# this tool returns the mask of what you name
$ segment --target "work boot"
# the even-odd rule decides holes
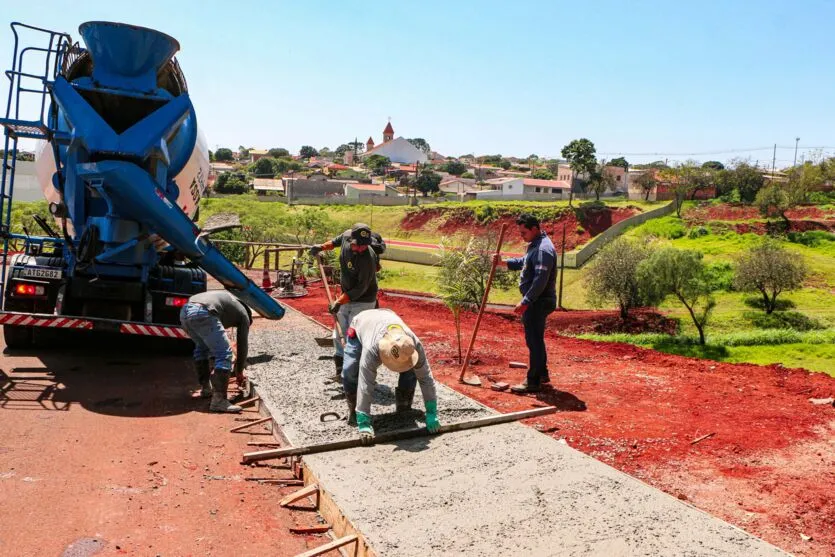
[[[357,397],[356,393],[347,393],[346,391],[345,395],[349,410],[347,420],[348,426],[357,426],[356,415],[356,409]]]
[[[396,413],[408,412],[411,409],[415,391],[414,387],[408,390],[405,389],[395,388]]]
[[[515,393],[518,394],[539,393],[542,390],[540,385],[530,385],[526,382],[521,384],[515,385],[510,387],[510,390]]]
[[[335,355],[334,358],[335,371],[336,377],[341,379],[342,372],[344,361],[344,356]]]
[[[544,375],[540,376],[540,383],[543,384],[547,384],[551,382],[550,375],[546,372]]]
[[[204,398],[210,398],[212,395],[212,388],[210,380],[211,371],[208,360],[194,361],[197,378],[201,388],[199,393],[195,393],[195,397]]]
[[[233,413],[240,413],[242,408],[229,402],[227,398],[227,392],[230,373],[228,370],[223,370],[215,369],[214,373],[211,378],[211,383],[214,390],[209,408],[210,412]]]

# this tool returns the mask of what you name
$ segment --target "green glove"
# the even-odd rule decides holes
[[[362,443],[366,445],[372,444],[374,436],[374,432],[372,424],[372,419],[370,415],[360,411],[356,411],[356,419]]]
[[[425,408],[426,426],[429,433],[436,433],[439,431],[440,425],[437,414],[437,400],[425,401]]]

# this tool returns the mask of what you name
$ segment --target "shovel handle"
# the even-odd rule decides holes
[[[471,354],[480,324],[486,305],[497,265],[496,260],[493,256],[490,271],[476,321],[459,377],[459,382],[464,381],[464,377],[467,370]],[[503,224],[500,231],[495,254],[500,255],[507,224]]]
[[[325,288],[329,310],[333,300],[332,295],[328,281],[324,272],[324,268],[320,254],[317,254],[316,257],[321,277]],[[337,332],[339,342],[344,346],[345,344],[344,335],[338,320],[336,316],[334,316],[334,325]]]

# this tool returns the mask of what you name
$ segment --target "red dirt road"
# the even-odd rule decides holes
[[[504,413],[529,408],[536,402],[557,405],[563,412],[531,420],[529,424],[596,458],[798,555],[829,556],[835,554],[835,498],[831,497],[835,479],[835,407],[812,405],[808,399],[835,396],[835,379],[825,375],[773,366],[735,365],[668,355],[627,345],[591,342],[558,336],[561,326],[578,327],[578,312],[552,314],[547,340],[553,386],[534,398],[458,384],[453,321],[442,305],[381,295],[380,306],[394,308],[425,342],[436,376],[446,384]],[[524,380],[524,370],[509,369],[508,361],[526,361],[527,354],[518,317],[507,314],[486,313],[476,346],[471,371],[484,379],[514,383]],[[286,302],[324,323],[331,324],[321,288],[313,287],[310,296]],[[464,345],[468,342],[475,315],[469,314],[463,318]],[[694,440],[709,433],[714,435],[692,445]],[[587,312],[594,321],[600,312]]]
[[[279,498],[295,488],[279,488],[243,480],[249,477],[291,477],[289,470],[240,466],[239,460],[248,440],[268,437],[229,433],[228,429],[242,423],[231,416],[206,413],[207,402],[187,398],[194,379],[185,357],[151,356],[156,348],[129,343],[113,346],[105,355],[99,342],[76,350],[54,350],[33,356],[2,355],[0,362],[0,494],[0,555],[19,556],[70,555],[74,557],[125,555],[203,556],[250,555],[294,555],[325,542],[323,537],[293,536],[287,526],[316,524],[316,513],[291,511],[278,507]],[[72,544],[75,551],[64,553]]]

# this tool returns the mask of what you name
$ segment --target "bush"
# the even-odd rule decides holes
[[[820,330],[826,328],[823,324],[817,320],[795,311],[788,311],[769,314],[758,312],[744,312],[743,317],[749,320],[753,326],[762,329],[792,329],[798,331]]]
[[[686,228],[680,219],[670,216],[650,220],[643,224],[639,230],[640,236],[645,236],[668,239],[671,240],[684,237],[686,233]]]
[[[706,279],[713,290],[733,291],[734,275],[734,269],[731,263],[726,261],[720,261],[706,264]]]
[[[248,192],[250,188],[246,177],[243,173],[237,173],[223,172],[217,179],[214,185],[214,190],[219,193],[228,194],[240,194]]]
[[[826,205],[830,204],[835,203],[835,192],[811,192],[808,196],[808,201],[815,205]]]
[[[588,300],[594,307],[601,307],[608,302],[615,302],[619,307],[621,319],[626,320],[630,309],[644,305],[646,300],[638,279],[638,269],[640,264],[648,258],[649,253],[646,247],[640,243],[624,237],[619,237],[606,246],[597,254],[593,263],[588,272]]]
[[[710,234],[710,232],[707,228],[703,226],[698,226],[700,227],[695,227],[690,229],[688,236],[691,239],[696,239],[700,237],[705,236]]]
[[[767,240],[751,248],[741,255],[738,262],[734,279],[734,285],[740,291],[761,293],[766,313],[770,315],[776,308],[776,300],[779,294],[785,291],[795,290],[801,287],[807,272],[803,260],[796,254],[790,253],[777,243],[771,240]]]
[[[799,232],[791,232],[786,236],[790,242],[804,245],[808,247],[818,247],[829,242],[835,242],[835,234],[826,231],[818,230],[813,231]]]
[[[553,173],[547,169],[538,169],[533,172],[532,177],[535,179],[552,180],[554,177]]]
[[[475,175],[471,172],[466,172],[461,175],[461,178],[468,179],[474,179],[475,177]]]

